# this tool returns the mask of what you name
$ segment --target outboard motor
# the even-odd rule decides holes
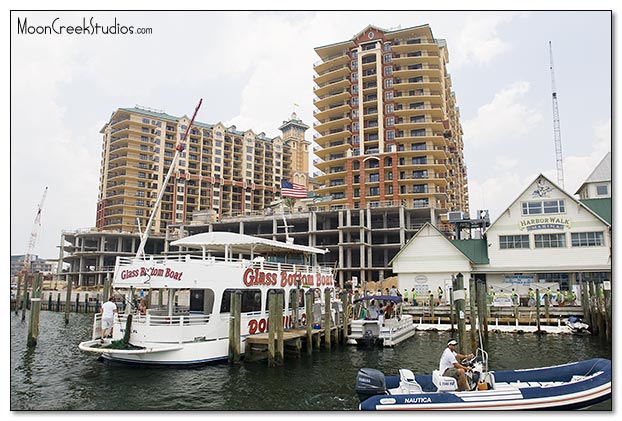
[[[371,397],[377,395],[383,395],[387,394],[385,378],[384,374],[378,370],[370,368],[361,368],[358,372],[356,379],[355,390],[359,398],[360,402],[362,402]]]

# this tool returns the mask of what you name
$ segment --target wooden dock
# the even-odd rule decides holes
[[[326,329],[322,328],[311,329],[311,333],[312,341],[310,345],[308,342],[308,333],[306,328],[297,328],[293,329],[283,330],[283,342],[285,351],[295,355],[299,355],[303,348],[303,344],[308,350],[311,348],[320,349],[322,341],[327,344],[326,335]],[[250,335],[246,337],[246,342],[245,359],[254,360],[268,357],[268,349],[270,341],[269,332]],[[339,333],[343,326],[335,326],[330,326],[330,342],[334,343],[339,341]]]

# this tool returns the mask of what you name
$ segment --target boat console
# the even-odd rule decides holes
[[[439,392],[448,391],[454,391],[458,389],[457,382],[455,378],[441,375],[440,370],[434,370],[432,374],[432,379],[433,383],[436,387]]]

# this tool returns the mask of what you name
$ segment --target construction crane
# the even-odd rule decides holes
[[[36,243],[40,226],[41,226],[41,216],[44,202],[48,191],[48,187],[45,187],[42,198],[38,206],[37,214],[36,215],[31,233],[27,251],[24,257],[22,272],[24,274],[30,273],[31,267],[30,262]]]
[[[185,141],[197,114],[202,103],[202,97],[198,104],[182,138],[176,147],[176,151],[170,165],[169,169],[160,189],[160,191],[152,210],[149,220],[142,234],[140,243],[136,255],[136,259],[144,255],[144,250],[149,234],[150,229],[158,209],[169,180],[175,168],[176,164],[181,152],[185,149]],[[140,222],[138,225],[140,230]]]
[[[553,122],[556,158],[557,182],[560,188],[564,189],[564,177],[563,164],[562,149],[561,134],[559,113],[556,88],[555,87],[555,80],[553,58],[552,44],[549,40],[550,60],[550,65],[551,81],[552,93],[553,115]]]

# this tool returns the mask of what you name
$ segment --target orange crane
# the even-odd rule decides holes
[[[48,187],[45,187],[42,198],[38,206],[38,210],[35,218],[29,242],[27,251],[24,257],[22,273],[25,275],[31,271],[31,262],[30,262],[36,243],[40,226],[41,226],[41,215],[43,207],[44,202],[47,194]]]

